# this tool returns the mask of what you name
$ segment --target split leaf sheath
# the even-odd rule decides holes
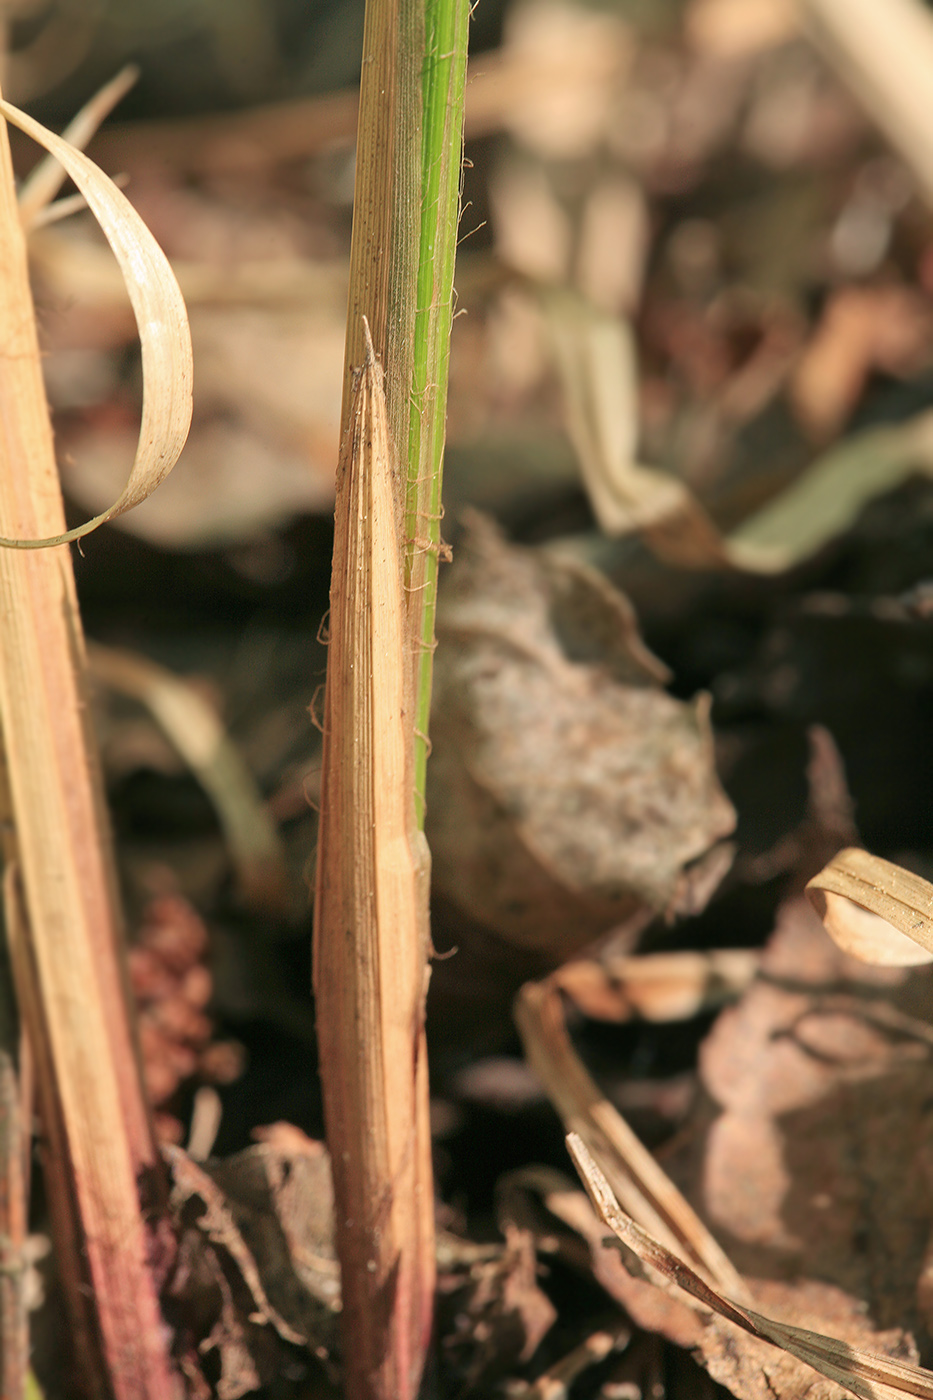
[[[412,847],[410,654],[404,604],[397,475],[389,435],[382,375],[364,322],[367,358],[355,378],[350,419],[338,471],[324,738],[321,815],[316,884],[314,979],[327,1134],[332,1155],[343,1288],[344,1338],[355,1339],[345,1355],[348,1395],[415,1396],[430,1322],[433,1285],[433,1212],[427,1127],[427,1078],[423,1028],[427,952]]]

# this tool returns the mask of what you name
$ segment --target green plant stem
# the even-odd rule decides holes
[[[445,436],[450,334],[453,315],[453,281],[459,214],[463,120],[469,16],[469,0],[425,0],[421,169],[422,194],[417,282],[417,306],[414,326],[408,464],[405,506],[406,538],[405,580],[409,598],[409,624],[415,650],[415,726],[414,781],[417,825],[423,828],[425,805],[424,798],[430,712],[441,513],[442,466]]]

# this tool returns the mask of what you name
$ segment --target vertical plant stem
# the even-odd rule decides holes
[[[390,443],[394,453],[407,441],[413,345],[420,209],[421,57],[423,45],[423,0],[367,0],[363,47],[351,256],[342,427],[345,435],[349,424],[354,371],[365,362],[362,316],[367,318],[376,357],[382,362]]]
[[[342,451],[338,473],[315,918],[314,980],[326,1122],[334,1172],[338,1250],[342,1270],[345,1391],[350,1400],[415,1400],[431,1329],[435,1274],[433,1203],[424,1012],[429,948],[427,858],[422,834],[424,754],[415,759],[415,733],[427,734],[449,334],[458,201],[468,7],[465,0],[368,0],[365,25],[348,320]],[[416,672],[421,714],[415,715]]]
[[[406,586],[408,591],[410,626],[415,652],[415,743],[414,776],[417,824],[423,827],[425,806],[424,798],[430,712],[441,513],[442,464],[445,438],[450,336],[453,312],[453,281],[458,224],[469,11],[469,0],[425,0],[425,52],[423,70],[424,112],[421,165],[422,194],[406,496]]]
[[[140,1208],[138,1183],[146,1179],[149,1207],[159,1204],[161,1169],[141,1086],[120,955],[121,929],[99,771],[87,721],[84,648],[68,546],[34,552],[0,550],[0,711],[29,931],[28,957],[15,957],[14,968],[32,983],[17,986],[29,1034],[38,1040],[37,1064],[55,1079],[43,1096],[60,1104],[62,1147],[81,1224],[81,1256],[64,1267],[63,1277],[80,1279],[94,1301],[107,1387],[121,1400],[166,1400],[175,1393],[149,1260],[151,1243]],[[5,123],[0,122],[0,534],[11,537],[46,537],[63,531],[64,523]]]
[[[429,1140],[422,1032],[425,964],[417,907],[418,889],[410,839],[410,733],[406,718],[407,656],[396,477],[391,457],[381,370],[371,349],[358,379],[338,474],[315,917],[314,975],[327,1133],[334,1175],[337,1241],[342,1273],[345,1394],[353,1400],[412,1400],[417,1393],[430,1326],[434,1275],[430,1161],[422,1147]]]

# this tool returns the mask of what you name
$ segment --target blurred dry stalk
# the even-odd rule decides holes
[[[131,697],[147,708],[159,726],[196,775],[213,802],[226,837],[237,876],[241,896],[250,905],[272,909],[282,908],[286,900],[287,880],[281,840],[253,779],[238,750],[231,742],[216,711],[190,683],[148,659],[133,653],[96,644],[88,648],[93,677],[115,692]]]
[[[933,80],[933,18],[918,0],[800,0],[802,17],[807,30],[914,173],[928,201],[933,200],[933,117],[929,100],[930,85]]]
[[[91,1376],[108,1375],[118,1397],[170,1397],[173,1387],[151,1266],[155,1241],[142,1219],[137,1183],[146,1180],[146,1209],[159,1211],[165,1199],[161,1167],[140,1080],[119,952],[121,928],[99,772],[87,721],[83,640],[68,546],[35,552],[0,551],[0,706],[25,903],[13,952],[20,1004],[36,1054],[43,1114],[58,1169],[70,1176],[56,1203],[82,1231],[63,1267],[78,1336],[88,1342],[99,1326],[104,1358],[82,1358]],[[64,523],[5,123],[0,138],[0,266],[0,333],[3,337],[0,401],[5,459],[0,477],[0,534],[15,538],[60,536]]]
[[[740,1300],[746,1297],[745,1285],[729,1259],[678,1190],[611,1103],[602,1094],[574,1050],[566,1029],[560,991],[554,980],[525,984],[515,1003],[515,1017],[527,1059],[543,1083],[568,1132],[579,1134],[599,1159],[615,1191],[631,1215],[658,1240],[690,1262],[706,1278]]]

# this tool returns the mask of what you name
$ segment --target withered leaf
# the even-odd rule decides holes
[[[733,831],[735,815],[716,778],[706,696],[685,705],[661,689],[667,672],[641,642],[631,605],[600,576],[571,560],[508,545],[492,524],[472,514],[443,594],[439,614],[428,818],[436,885],[459,907],[516,945],[545,950],[557,960],[641,910],[664,912],[701,908],[730,863],[731,851],[722,841]]]

